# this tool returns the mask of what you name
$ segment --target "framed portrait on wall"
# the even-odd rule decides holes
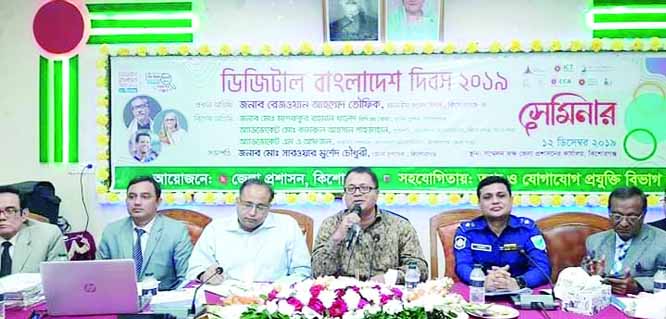
[[[387,0],[386,17],[386,39],[390,41],[440,41],[442,35],[443,5],[442,0]]]
[[[381,38],[381,30],[380,25],[382,20],[379,15],[381,11],[381,4],[382,0],[323,0],[324,9],[325,39],[327,41],[379,41]]]

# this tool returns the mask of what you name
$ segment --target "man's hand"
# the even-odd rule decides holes
[[[349,230],[353,224],[357,224],[361,222],[359,214],[354,213],[350,213],[345,215],[335,231],[331,237],[331,238],[335,243],[339,243],[345,239]]]
[[[206,271],[199,276],[199,280],[202,282],[206,282],[207,280],[207,284],[216,285],[217,285],[221,284],[224,280],[224,275],[222,274],[218,274],[216,270],[220,267],[217,265],[211,265]]]
[[[510,266],[506,265],[501,267],[494,266],[489,270],[487,272],[485,285],[486,289],[491,291],[501,289],[506,289],[506,280],[512,277],[508,271]]]
[[[634,294],[638,294],[642,289],[633,277],[631,277],[629,270],[626,270],[623,278],[604,278],[605,282],[611,285],[612,293],[620,295]]]
[[[593,275],[602,275],[604,271],[605,265],[606,265],[605,256],[603,256],[599,259],[595,259],[589,256],[585,256],[582,261],[581,266],[588,274]]]

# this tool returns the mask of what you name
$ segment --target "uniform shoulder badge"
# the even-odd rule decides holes
[[[460,235],[455,237],[454,244],[455,249],[460,250],[466,247],[466,237]]]
[[[546,250],[546,244],[544,239],[542,235],[535,235],[530,238],[531,242],[533,243],[534,247],[540,250]]]

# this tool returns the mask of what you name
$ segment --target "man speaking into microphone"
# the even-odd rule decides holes
[[[344,201],[346,209],[326,218],[319,229],[312,255],[313,277],[330,275],[355,277],[361,280],[370,280],[378,282],[385,282],[385,274],[392,269],[397,271],[397,282],[402,283],[409,264],[415,262],[418,266],[421,281],[427,280],[427,267],[415,229],[406,218],[389,211],[378,208],[376,204],[379,192],[377,175],[368,167],[356,167],[347,172],[344,179]]]

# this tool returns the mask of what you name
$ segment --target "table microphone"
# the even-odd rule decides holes
[[[516,251],[527,258],[529,262],[533,264],[539,273],[546,278],[551,287],[551,294],[547,295],[519,295],[514,301],[519,307],[531,309],[552,310],[556,308],[555,298],[555,294],[554,290],[555,286],[550,277],[546,273],[533,259],[523,248],[516,244],[506,244],[500,247],[500,251]]]
[[[195,306],[197,294],[200,288],[204,286],[206,284],[213,278],[218,275],[221,275],[223,272],[223,268],[219,265],[215,270],[215,274],[211,276],[197,286],[197,288],[195,289],[191,304],[191,307],[188,312],[189,315],[195,315],[196,311],[196,304]]]

